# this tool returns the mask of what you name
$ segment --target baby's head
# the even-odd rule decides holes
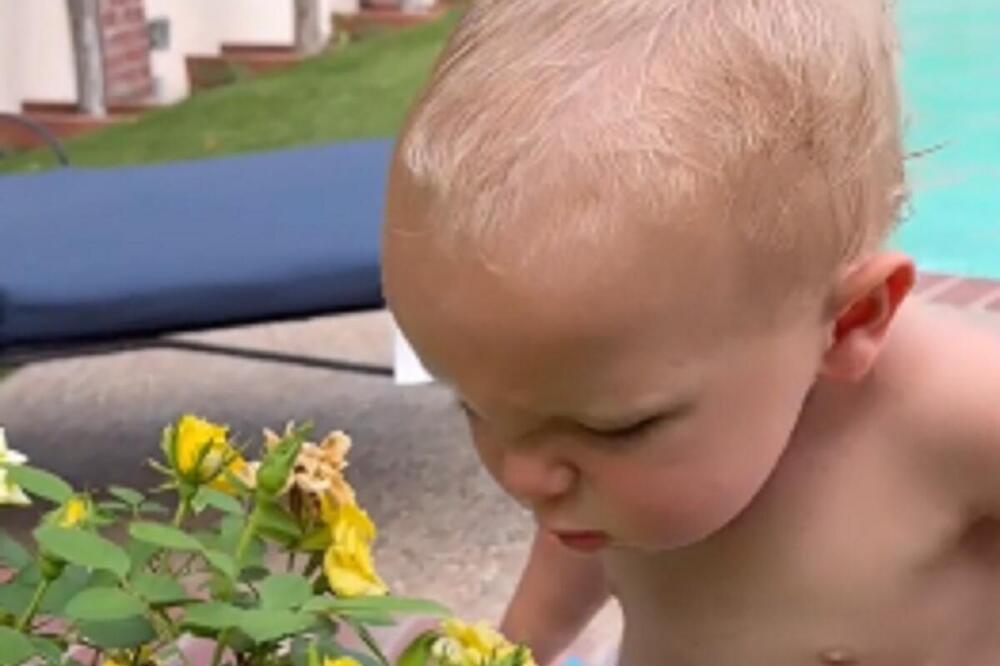
[[[392,169],[384,251],[386,296],[402,327],[433,374],[453,386],[467,409],[478,451],[495,478],[552,530],[604,530],[621,544],[657,549],[691,543],[719,529],[747,506],[776,464],[797,425],[805,399],[819,379],[859,380],[873,364],[894,312],[914,279],[906,258],[880,250],[897,217],[905,189],[891,17],[881,0],[479,0],[464,17],[405,129]]]

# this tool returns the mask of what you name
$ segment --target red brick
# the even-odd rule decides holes
[[[1000,282],[991,280],[964,278],[934,295],[933,301],[955,306],[964,307],[974,304],[993,293],[1000,295]]]
[[[952,276],[935,273],[922,273],[918,273],[915,289],[915,293],[922,293],[934,288],[952,279]]]
[[[1000,297],[998,297],[990,301],[985,305],[985,309],[991,311],[1000,313]]]

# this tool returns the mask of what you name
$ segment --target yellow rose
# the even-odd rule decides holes
[[[57,524],[59,527],[70,528],[80,526],[91,515],[90,504],[87,498],[76,496],[66,501],[60,509],[57,516]]]
[[[363,666],[356,659],[349,657],[340,657],[335,659],[329,658],[324,658],[323,666]]]
[[[220,491],[232,493],[236,490],[226,476],[226,471],[245,482],[252,480],[251,468],[238,452],[229,444],[227,428],[192,415],[185,415],[180,418],[175,428],[171,459],[171,464],[179,476],[187,481],[198,485],[209,484]]]
[[[31,504],[30,500],[20,487],[8,480],[6,467],[11,466],[23,465],[27,460],[26,456],[8,447],[4,429],[0,427],[0,505],[11,505],[26,506]]]
[[[388,594],[388,588],[376,571],[371,553],[371,545],[376,535],[375,526],[363,509],[354,504],[333,506],[328,498],[323,498],[323,509],[324,519],[330,527],[331,542],[324,555],[324,572],[331,589],[341,597],[380,596]]]
[[[439,666],[489,666],[496,661],[510,657],[518,648],[486,623],[468,624],[453,618],[444,621],[441,626],[443,635],[435,641],[430,651]],[[521,648],[525,657],[522,666],[536,666],[528,649]]]

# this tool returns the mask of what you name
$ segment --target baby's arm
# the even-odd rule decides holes
[[[504,633],[513,640],[531,647],[539,664],[547,664],[564,651],[609,598],[609,593],[599,558],[579,555],[567,549],[548,533],[538,531],[527,565],[501,627]]]

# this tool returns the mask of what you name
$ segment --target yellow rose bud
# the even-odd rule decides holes
[[[67,528],[78,527],[86,521],[91,514],[90,503],[86,497],[75,496],[71,498],[64,503],[57,515],[57,526]]]
[[[60,577],[65,569],[67,564],[65,561],[52,556],[42,551],[39,562],[40,572],[45,580],[52,581]]]
[[[249,485],[252,481],[249,466],[239,453],[228,441],[228,429],[224,426],[219,425],[192,415],[183,415],[177,423],[172,434],[172,442],[169,452],[170,463],[179,477],[190,484],[197,485],[211,484],[215,488],[224,492],[235,492],[233,485],[227,477],[227,472]]]

